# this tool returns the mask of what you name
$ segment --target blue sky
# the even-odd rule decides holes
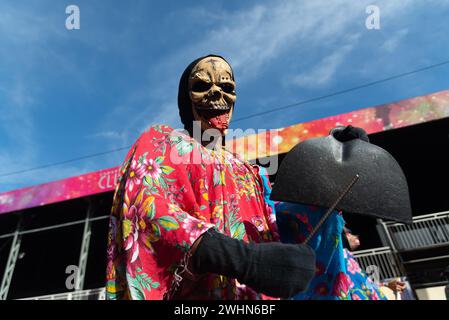
[[[234,69],[237,83],[237,100],[234,118],[240,117],[352,87],[443,61],[449,59],[449,1],[402,0],[398,1],[322,1],[137,1],[76,0],[66,1],[17,1],[7,0],[0,3],[0,192],[63,178],[118,165],[122,162],[125,151],[16,175],[1,176],[7,173],[131,145],[148,125],[159,123],[180,127],[176,102],[179,77],[187,64],[197,57],[210,53],[221,54],[229,60]],[[236,122],[232,128],[276,128],[340,113],[438,91],[449,88],[449,65],[273,114]],[[67,30],[65,7],[75,3],[80,9],[81,30]],[[369,30],[365,27],[366,7],[372,3],[380,8],[380,30]]]

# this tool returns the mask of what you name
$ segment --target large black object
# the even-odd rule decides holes
[[[195,273],[214,273],[236,278],[239,282],[247,285],[256,291],[274,297],[288,298],[306,290],[315,273],[315,255],[312,249],[304,244],[286,244],[278,242],[256,243],[248,243],[223,235],[212,228],[203,234],[200,242],[193,256],[193,269]]]
[[[366,215],[406,223],[412,223],[412,215],[407,182],[402,170],[394,158],[385,150],[370,143],[363,129],[348,126],[334,128],[329,135],[325,137],[309,139],[295,146],[285,157],[280,166],[271,195],[272,200],[300,203],[330,208],[340,194],[358,173],[359,179],[336,207],[344,212]]]

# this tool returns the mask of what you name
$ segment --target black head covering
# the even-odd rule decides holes
[[[232,73],[232,79],[234,82],[234,73],[228,61],[224,58],[222,56],[210,54],[199,58],[190,63],[184,71],[180,79],[178,94],[178,102],[179,114],[184,127],[189,133],[192,137],[193,123],[194,119],[188,85],[189,80],[189,76],[192,70],[200,60],[209,57],[217,57],[222,59],[227,62],[231,69]]]

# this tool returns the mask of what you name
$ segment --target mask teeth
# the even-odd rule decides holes
[[[207,107],[199,106],[195,106],[197,110],[227,110],[231,109],[231,107],[227,105],[216,105],[218,106]]]

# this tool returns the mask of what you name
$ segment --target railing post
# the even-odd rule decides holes
[[[78,266],[78,273],[76,278],[75,287],[75,291],[84,290],[84,283],[87,265],[88,256],[90,244],[91,232],[91,220],[90,220],[92,212],[94,209],[93,203],[90,200],[85,220],[80,254]]]
[[[6,267],[4,272],[0,289],[0,300],[6,300],[8,295],[9,290],[16,263],[18,259],[21,244],[21,240],[22,234],[21,236],[22,217],[20,217],[14,234],[12,243],[10,249]]]
[[[397,267],[401,274],[405,276],[407,274],[400,255],[398,251],[386,224],[382,219],[376,219],[378,224],[382,228],[383,232],[386,237],[388,244],[389,245],[391,249],[391,253],[395,262],[397,265]]]
[[[393,252],[397,252],[397,249],[387,227],[385,223],[382,219],[376,219],[378,224],[382,230],[383,235],[386,237],[386,241],[388,246],[392,249]],[[381,234],[381,238],[383,238]]]

